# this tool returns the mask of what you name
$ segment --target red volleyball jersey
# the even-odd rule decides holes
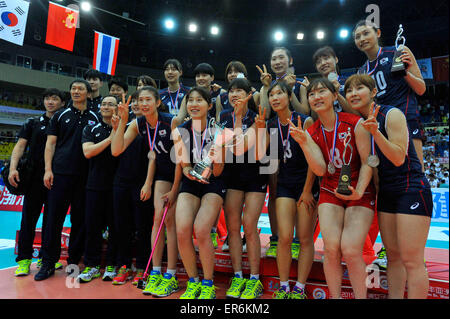
[[[325,175],[323,176],[320,189],[334,192],[338,185],[341,169],[343,165],[343,158],[345,146],[344,143],[348,134],[351,135],[349,146],[345,154],[345,164],[350,161],[351,173],[351,186],[356,187],[358,181],[361,162],[356,144],[355,131],[356,127],[362,119],[361,117],[353,114],[341,112],[337,112],[338,118],[337,130],[334,155],[334,159],[332,154],[334,135],[334,128],[331,132],[322,127],[320,120],[317,120],[307,131],[315,142],[320,148],[324,157],[327,166],[327,168],[331,158],[335,168],[335,173],[331,174],[327,171]],[[371,185],[370,183],[365,192],[371,191]]]

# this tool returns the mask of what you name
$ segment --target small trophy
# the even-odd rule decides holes
[[[395,46],[396,50],[394,54],[393,59],[391,70],[391,73],[396,76],[402,77],[406,75],[406,64],[401,60],[400,56],[402,55],[404,47],[406,40],[404,36],[402,36],[403,30],[404,32],[402,25],[400,24],[399,28],[395,42]]]
[[[350,143],[351,137],[350,127],[348,130],[347,136],[345,137],[344,144],[345,145],[344,150],[342,157],[343,164],[341,169],[340,174],[338,185],[337,192],[344,195],[351,195],[352,192],[350,191],[348,187],[350,186],[351,182],[351,169],[350,165],[353,153],[353,148]],[[350,150],[350,157],[347,163],[345,162],[346,154],[346,153],[349,148]]]
[[[208,124],[208,128],[210,136],[212,136],[211,132],[211,128],[214,128],[214,133],[212,143],[218,146],[223,147],[233,147],[239,143],[230,144],[230,140],[231,142],[235,136],[234,131],[225,127],[219,123],[215,122],[213,117]],[[213,162],[209,155],[205,158],[195,165],[194,168],[189,171],[189,174],[204,183],[209,185],[209,179],[212,173],[212,166]]]

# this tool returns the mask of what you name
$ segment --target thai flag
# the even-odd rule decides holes
[[[114,75],[115,73],[116,64],[119,45],[119,40],[121,39],[112,36],[95,31],[94,51],[93,62],[93,68],[99,71],[110,75]]]

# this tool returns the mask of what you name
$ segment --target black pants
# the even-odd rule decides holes
[[[61,251],[61,234],[65,218],[70,205],[70,215],[71,229],[69,241],[67,264],[78,264],[84,252],[85,238],[84,220],[85,212],[85,194],[86,176],[80,175],[66,175],[54,174],[53,186],[48,193],[48,211],[46,232],[41,250],[43,260],[43,264],[52,266],[59,260]]]
[[[41,213],[43,204],[44,208],[41,237],[42,241],[45,234],[46,221],[47,217],[47,189],[43,184],[43,176],[39,175],[33,177],[29,189],[24,196],[21,224],[18,240],[18,255],[15,262],[26,259],[31,259],[33,252],[33,241],[34,243],[36,225]]]
[[[141,187],[121,185],[114,185],[113,192],[114,216],[114,220],[116,228],[118,252],[117,261],[118,266],[124,266],[131,267],[132,257],[132,243],[135,238],[135,247],[136,267],[142,269],[146,268],[151,249],[151,232],[153,224],[154,211],[153,204],[153,197],[144,202],[140,201],[140,191]]]
[[[112,190],[101,191],[97,190],[86,189],[86,201],[85,220],[86,238],[84,258],[84,264],[92,268],[101,264],[102,251],[103,241],[102,232],[107,226],[108,230],[108,235],[106,259],[106,265],[117,266],[116,259],[117,250],[115,229],[113,215],[113,194]]]

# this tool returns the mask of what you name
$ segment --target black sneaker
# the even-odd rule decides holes
[[[42,265],[42,266],[37,274],[35,275],[34,280],[37,281],[41,281],[46,279],[53,275],[54,275],[55,269],[56,268],[45,265]]]

